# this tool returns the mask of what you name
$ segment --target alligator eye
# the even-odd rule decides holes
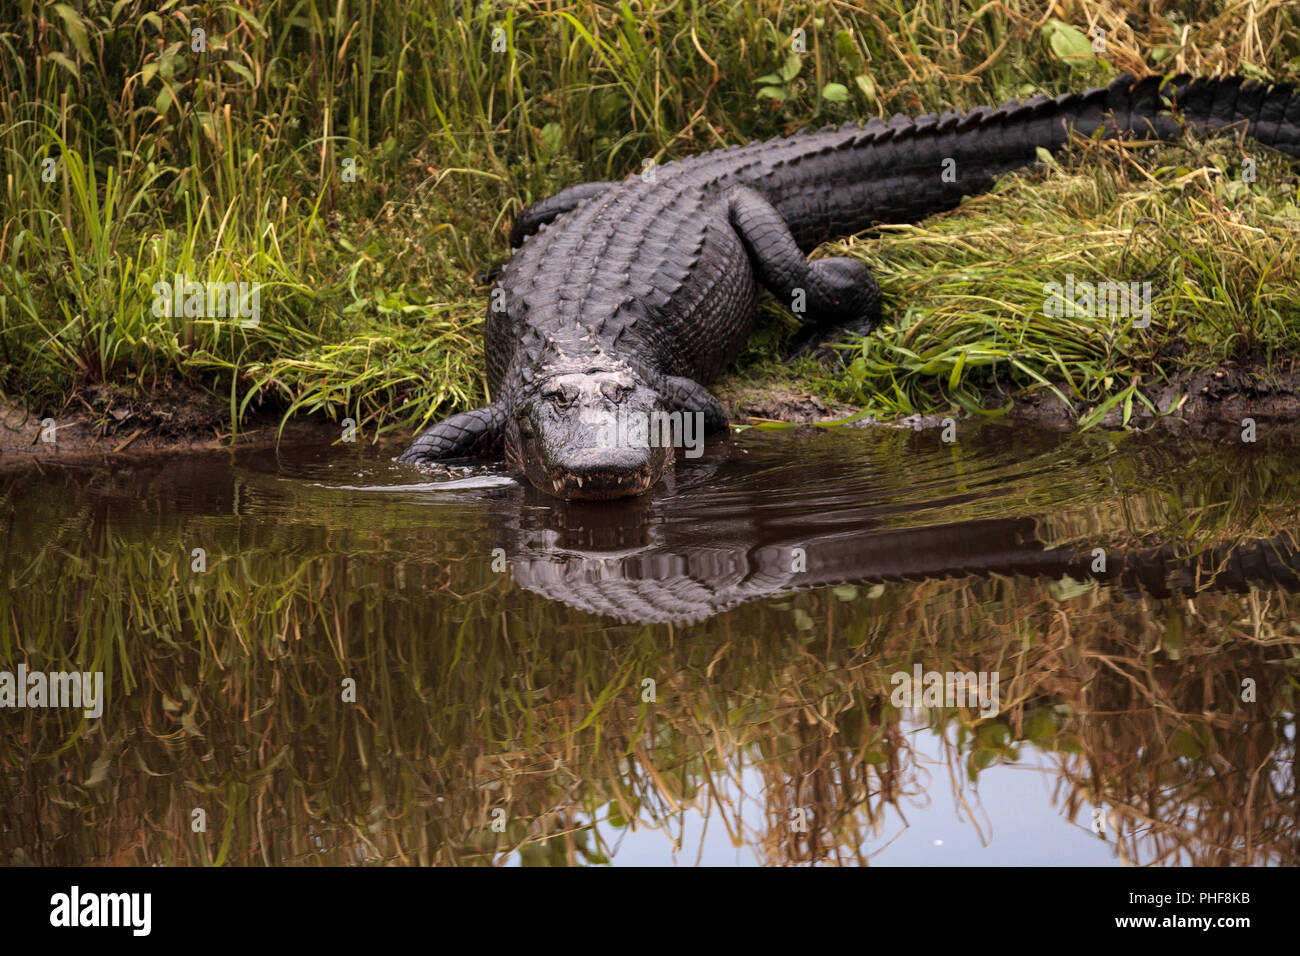
[[[630,387],[612,383],[606,383],[602,385],[602,392],[605,397],[616,404],[620,404],[625,400],[632,390]]]
[[[566,408],[573,405],[577,397],[577,393],[575,389],[559,388],[550,389],[543,393],[545,398],[558,408]]]

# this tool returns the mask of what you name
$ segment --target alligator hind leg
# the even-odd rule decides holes
[[[498,457],[503,447],[504,429],[507,416],[504,406],[495,403],[482,408],[453,415],[421,433],[396,460],[403,463],[422,463],[455,458]]]
[[[533,234],[543,225],[574,209],[583,202],[606,191],[618,184],[601,181],[575,185],[531,204],[523,209],[514,220],[510,237],[511,248],[517,248],[525,238]]]
[[[805,313],[808,325],[799,338],[810,342],[834,329],[867,333],[879,322],[881,293],[868,268],[856,259],[841,256],[810,261],[805,257],[778,211],[758,191],[740,186],[729,195],[728,215],[754,263],[760,282],[796,314]]]

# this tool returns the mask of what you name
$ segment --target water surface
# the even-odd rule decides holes
[[[535,492],[496,468],[429,473],[390,462],[391,452],[358,444],[167,456],[0,472],[4,592],[0,599],[0,670],[102,671],[109,692],[101,719],[70,709],[0,708],[0,861],[72,864],[341,863],[607,864],[1296,864],[1295,691],[1300,674],[1297,551],[1300,451],[1282,444],[1241,446],[1101,435],[1064,438],[993,427],[946,445],[932,432],[744,433],[679,466],[669,482],[632,502],[564,503]],[[997,675],[997,701],[898,701],[898,674]]]

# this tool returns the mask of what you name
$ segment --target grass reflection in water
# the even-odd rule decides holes
[[[1104,837],[1123,862],[1296,865],[1295,688],[1300,666],[1294,540],[1299,454],[1293,449],[1188,449],[1151,440],[1055,439],[998,433],[951,449],[924,435],[749,436],[677,474],[676,487],[616,509],[564,505],[508,483],[449,493],[407,488],[412,475],[372,452],[328,450],[148,459],[115,468],[67,468],[0,475],[0,516],[6,539],[0,607],[0,669],[103,670],[110,698],[100,721],[73,710],[0,709],[0,860],[18,863],[592,863],[618,859],[619,842],[630,830],[663,829],[663,860],[719,862],[697,839],[702,820],[759,863],[866,862],[923,813],[938,787],[974,807],[981,777],[1036,752],[1051,769],[1053,788],[1025,787],[1025,803],[1049,801],[1061,817],[1091,828],[1095,805],[1108,808]],[[923,668],[1000,675],[999,713],[985,720],[974,706],[901,712],[891,704],[891,674]],[[922,768],[909,720],[931,726],[952,779]],[[1106,574],[1088,573],[1097,547],[1108,557]],[[795,547],[804,549],[807,572],[790,572]],[[983,827],[980,839],[995,846],[1010,835]],[[590,613],[597,598],[627,620]],[[206,572],[192,571],[194,548],[205,550]]]

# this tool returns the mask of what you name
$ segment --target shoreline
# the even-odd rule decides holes
[[[219,397],[184,386],[165,389],[148,398],[131,397],[118,388],[98,387],[78,393],[73,400],[78,406],[56,414],[40,415],[7,398],[0,398],[0,471],[49,463],[107,461],[164,453],[208,452],[220,449],[335,440],[342,434],[340,425],[318,416],[304,415],[288,420],[281,431],[281,415],[267,412],[251,412],[231,437],[229,403]],[[55,441],[42,441],[52,422]]]
[[[1133,401],[1128,426],[1143,433],[1158,430],[1217,440],[1241,440],[1244,419],[1253,419],[1258,437],[1285,436],[1300,439],[1300,372],[1266,372],[1259,368],[1227,365],[1216,368],[1178,373],[1168,382],[1141,391],[1161,414],[1157,415],[1140,401]],[[741,385],[727,379],[716,392],[736,424],[773,421],[805,425],[838,420],[858,415],[862,409],[848,404],[823,401],[813,393],[790,385]],[[1079,420],[1093,411],[1094,406],[1068,405],[1046,388],[1030,392],[989,389],[984,394],[984,407],[991,411],[1011,405],[1000,423],[1059,432],[1076,431]],[[847,427],[939,428],[949,416],[961,423],[972,421],[962,413],[953,412],[890,418],[863,417]],[[1125,427],[1122,401],[1104,413],[1096,427],[1112,429]]]
[[[280,412],[252,412],[231,438],[228,403],[216,396],[183,386],[170,388],[143,399],[106,386],[86,390],[75,397],[82,407],[43,417],[10,400],[0,400],[0,469],[63,461],[82,461],[167,452],[207,451],[257,445],[337,441],[342,425],[317,415],[300,415],[282,424]],[[1132,402],[1129,426],[1138,431],[1167,431],[1194,438],[1242,441],[1243,420],[1253,419],[1257,438],[1287,437],[1300,440],[1300,372],[1267,373],[1255,368],[1227,366],[1179,374],[1172,382],[1142,391],[1162,415],[1156,415],[1140,401]],[[715,388],[734,425],[778,423],[802,426],[831,423],[861,415],[861,408],[820,398],[816,393],[791,382],[742,382],[730,375]],[[1077,421],[1092,409],[1067,406],[1051,391],[1007,392],[991,389],[985,395],[986,409],[1011,407],[999,420],[1005,424],[1062,432],[1076,430]],[[921,430],[942,427],[946,417],[970,424],[969,416],[942,413],[891,418],[863,416],[842,427],[882,427]],[[1122,402],[1109,409],[1097,425],[1107,429],[1124,428]],[[52,418],[56,442],[41,440]]]

